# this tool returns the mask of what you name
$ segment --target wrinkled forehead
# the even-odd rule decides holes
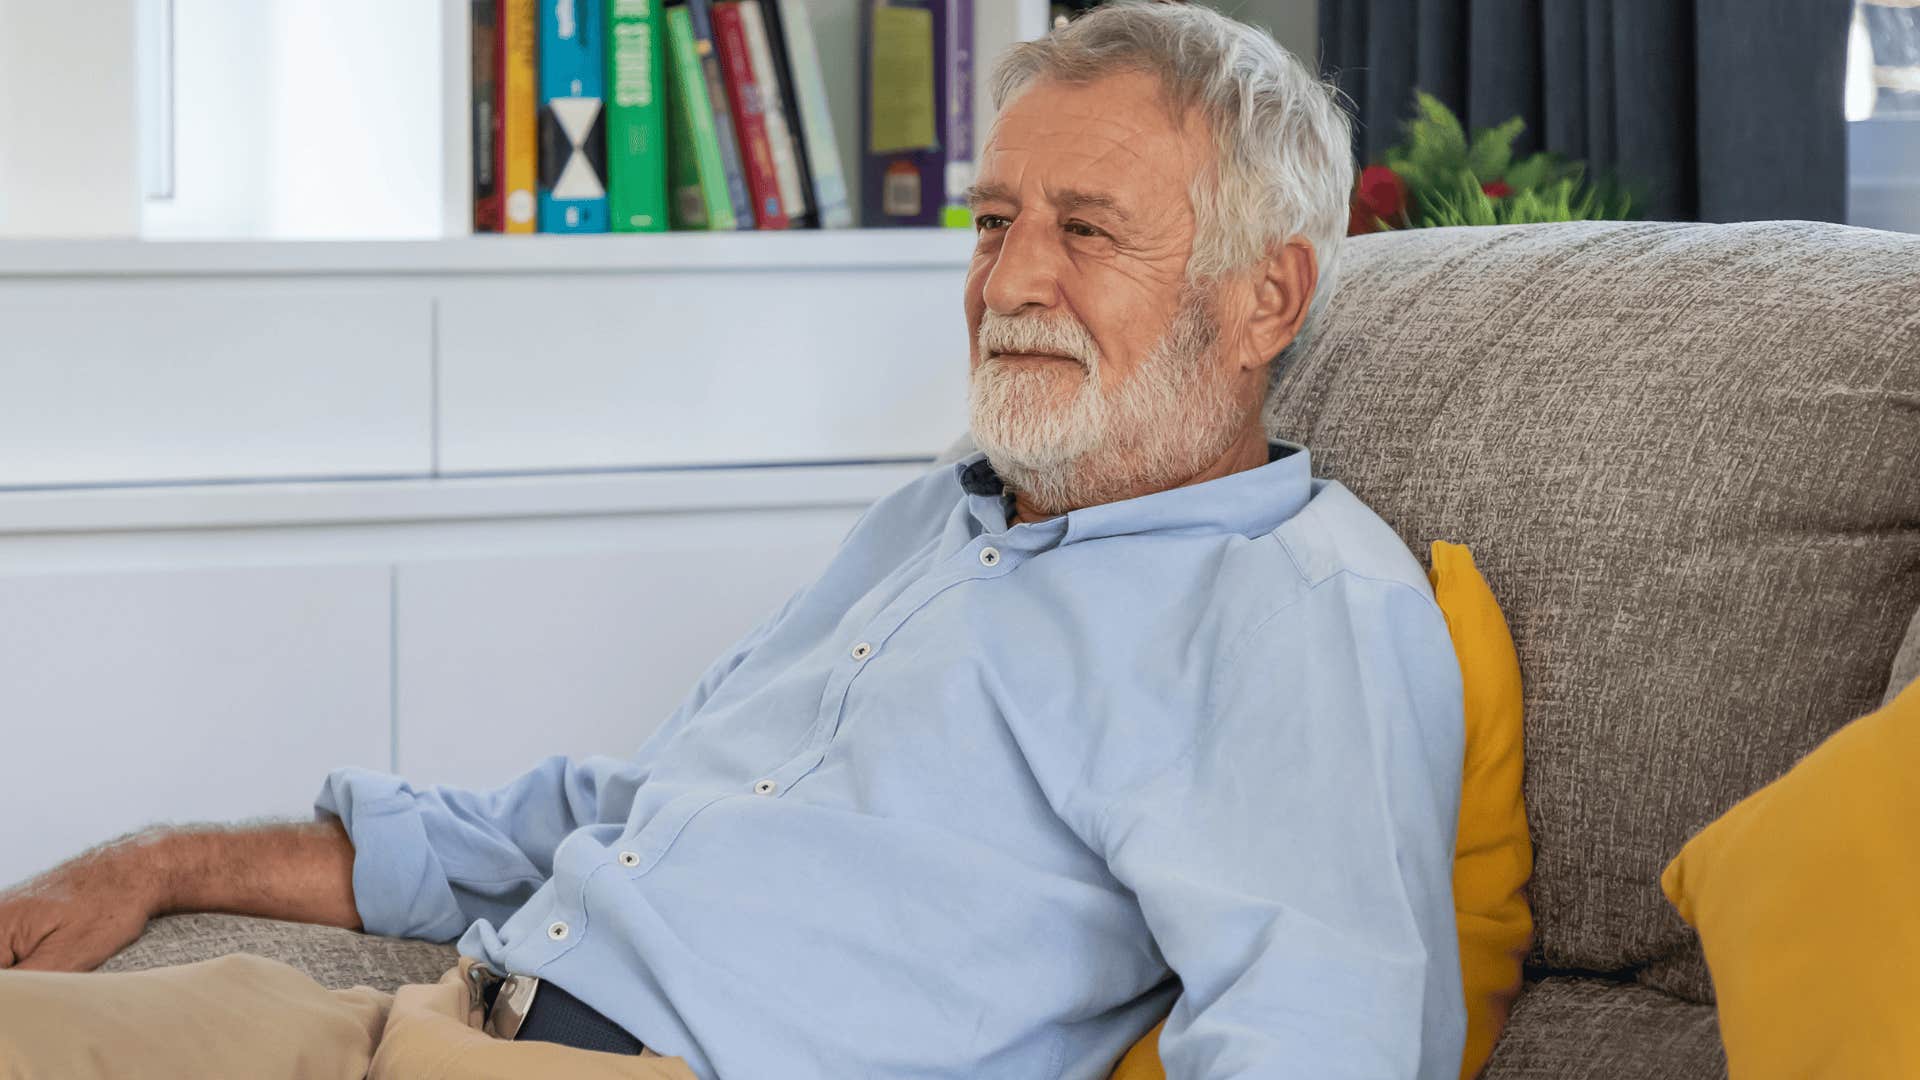
[[[1136,216],[1179,209],[1189,211],[1188,196],[1194,179],[1212,162],[1212,144],[1204,125],[1191,117],[1182,124],[1169,108],[1156,75],[1129,71],[1086,82],[1039,79],[1009,100],[990,130],[979,157],[976,190],[1022,205],[1037,198]]]

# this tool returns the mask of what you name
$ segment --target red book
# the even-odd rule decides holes
[[[471,106],[474,212],[473,226],[476,232],[504,232],[505,226],[501,147],[500,96],[504,87],[504,50],[500,35],[502,31],[498,0],[472,0],[470,7],[471,49]]]
[[[735,126],[758,229],[788,229],[789,217],[781,203],[777,174],[761,102],[761,91],[756,82],[742,22],[736,0],[725,0],[711,6],[715,43],[725,75],[726,91],[735,119]]]

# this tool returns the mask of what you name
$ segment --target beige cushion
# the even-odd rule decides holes
[[[1283,377],[1273,430],[1314,450],[1317,472],[1343,480],[1417,548],[1436,536],[1470,543],[1511,622],[1526,685],[1526,800],[1537,853],[1532,892],[1539,959],[1553,967],[1624,973],[1704,1001],[1712,994],[1695,938],[1660,895],[1660,870],[1693,832],[1784,771],[1834,729],[1879,704],[1895,652],[1920,595],[1920,237],[1802,222],[1725,225],[1586,223],[1381,234],[1349,242],[1341,282],[1319,334]]]

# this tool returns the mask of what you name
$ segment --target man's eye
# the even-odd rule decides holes
[[[1086,237],[1095,237],[1103,235],[1100,230],[1082,221],[1074,220],[1067,222],[1065,228],[1071,234]]]
[[[1005,216],[990,214],[977,215],[975,221],[976,231],[985,231],[1003,228],[1010,223]]]

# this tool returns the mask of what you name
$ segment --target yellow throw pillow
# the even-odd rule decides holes
[[[1120,1061],[1111,1075],[1109,1080],[1165,1080],[1165,1071],[1157,1050],[1160,1035],[1167,1021],[1163,1018],[1153,1028],[1132,1045]]]
[[[1466,731],[1461,809],[1456,837],[1453,882],[1459,949],[1468,1022],[1461,1076],[1468,1080],[1479,1075],[1498,1040],[1522,983],[1522,965],[1532,943],[1533,921],[1524,889],[1532,870],[1532,852],[1522,792],[1524,758],[1522,692],[1519,663],[1509,629],[1493,595],[1465,546],[1438,542],[1432,543],[1430,577],[1462,669]]]
[[[1523,749],[1521,680],[1517,656],[1505,619],[1466,547],[1435,541],[1429,577],[1447,624],[1462,671],[1466,730],[1462,803],[1457,832],[1453,881],[1457,929],[1468,1022],[1461,1076],[1468,1080],[1480,1074],[1497,1041],[1522,982],[1522,964],[1531,944],[1532,920],[1524,889],[1533,864],[1522,793]],[[1164,1019],[1131,1047],[1111,1075],[1111,1080],[1165,1080],[1157,1049]]]
[[[1914,837],[1920,814],[1920,684],[1913,684],[1880,709],[1841,728],[1779,779],[1746,798],[1692,838],[1665,870],[1660,882],[1668,898],[1701,939],[1716,992],[1720,1028],[1733,1080],[1781,1077],[1874,1080],[1920,1077],[1920,844]]]

